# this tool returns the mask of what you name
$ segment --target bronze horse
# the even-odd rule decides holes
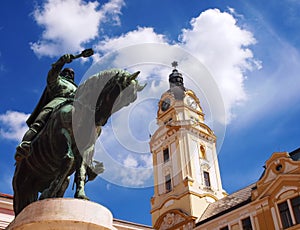
[[[113,69],[96,74],[89,78],[77,88],[75,99],[65,103],[54,109],[49,120],[43,129],[32,142],[29,156],[16,163],[15,171],[13,179],[14,201],[14,211],[16,216],[29,204],[39,199],[63,197],[69,183],[69,176],[75,172],[76,191],[74,197],[82,199],[88,199],[85,193],[84,187],[86,182],[95,178],[99,173],[103,172],[103,164],[93,160],[94,146],[96,140],[100,134],[102,125],[103,127],[111,115],[125,106],[136,100],[138,91],[141,91],[144,87],[139,84],[137,78],[139,72],[132,74],[123,70]]]

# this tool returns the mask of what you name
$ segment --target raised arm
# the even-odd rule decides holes
[[[58,61],[53,64],[52,63],[52,68],[49,70],[47,78],[47,84],[49,84],[53,83],[57,80],[58,76],[62,69],[65,64],[68,63],[72,62],[73,58],[74,60],[74,55],[70,54],[66,54],[62,56],[58,59]]]
[[[62,69],[65,64],[68,63],[72,62],[73,59],[76,59],[81,57],[86,58],[92,56],[94,53],[93,49],[89,48],[84,50],[79,54],[75,55],[70,54],[66,54],[59,58],[58,61],[53,64],[52,63],[52,67],[48,73],[47,82],[47,84],[50,84],[55,82],[58,78],[58,76]]]

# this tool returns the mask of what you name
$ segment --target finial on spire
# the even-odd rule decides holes
[[[178,62],[177,61],[173,61],[171,64],[174,69],[176,69],[177,65],[178,67]]]

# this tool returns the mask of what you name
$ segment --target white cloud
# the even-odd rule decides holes
[[[119,25],[121,24],[119,16],[119,15],[123,14],[121,12],[121,8],[125,5],[124,0],[112,0],[107,3],[103,5],[102,9],[102,13],[106,16],[104,19],[105,21],[112,20],[113,23],[115,23],[115,25]]]
[[[140,188],[143,187],[151,187],[153,183],[152,155],[150,153],[146,154],[133,153],[124,148],[118,143],[114,140],[110,142],[103,141],[103,139],[110,138],[109,135],[102,135],[99,140],[96,144],[95,159],[103,162],[105,169],[104,173],[99,175],[104,179],[110,183],[115,184],[120,186]]]
[[[97,1],[91,2],[86,2],[82,0],[48,0],[43,6],[36,8],[33,14],[34,18],[39,26],[43,27],[44,31],[40,40],[36,42],[31,43],[31,47],[37,55],[43,55],[54,56],[60,54],[65,51],[74,52],[82,49],[83,44],[87,43],[99,36],[99,28],[100,24],[109,21],[119,25],[120,22],[119,17],[121,8],[124,4],[124,0],[112,0],[105,4],[99,9],[99,4]]]
[[[151,187],[153,182],[152,178],[153,174],[153,172],[151,168],[143,169],[145,168],[137,168],[139,169],[130,168],[128,169],[124,168],[117,172],[119,175],[120,180],[121,178],[121,185],[128,187]],[[149,181],[150,178],[151,183],[147,184],[146,181]]]
[[[105,53],[117,50],[126,47],[142,43],[166,43],[166,39],[164,35],[156,33],[153,28],[145,27],[138,27],[137,30],[134,30],[122,35],[118,37],[112,38],[106,37],[106,39],[100,42],[98,46],[96,48],[98,51],[105,52]]]
[[[214,9],[210,9],[200,14],[198,17],[191,20],[191,29],[183,29],[180,38],[183,47],[200,60],[209,70],[215,79],[220,89],[227,113],[227,121],[229,122],[232,117],[231,109],[248,98],[244,88],[244,84],[246,77],[244,72],[260,68],[260,64],[254,59],[252,51],[248,47],[256,42],[252,33],[238,26],[236,20],[231,14]]]
[[[128,168],[137,167],[138,165],[138,163],[137,158],[136,160],[133,156],[129,155],[124,159],[123,165],[124,164],[125,167],[130,167]]]
[[[152,183],[148,185],[144,183],[151,178],[153,174],[152,168],[152,158],[151,154],[138,156],[129,154],[124,160],[123,165],[123,167],[119,167],[118,173],[122,184],[130,187],[134,186],[135,187],[146,187],[151,185]]]
[[[29,115],[30,114],[27,114],[15,111],[8,111],[4,114],[0,114],[0,122],[1,126],[0,131],[0,136],[3,138],[9,139],[11,140],[20,141],[27,130],[28,128],[25,122]]]

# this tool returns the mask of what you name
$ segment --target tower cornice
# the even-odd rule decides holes
[[[173,140],[184,133],[188,133],[187,132],[191,133],[197,137],[199,137],[211,143],[215,143],[216,141],[216,137],[213,132],[206,124],[202,123],[199,122],[195,124],[195,123],[189,120],[185,121],[175,122],[172,122],[172,124],[166,124],[165,126],[161,126],[152,136],[150,141],[151,151],[156,149],[164,143],[171,139]]]
[[[177,195],[173,194],[168,196],[161,204],[156,207],[153,207],[150,212],[151,213],[152,213],[159,210],[167,203],[172,200],[179,200],[185,196],[189,195],[193,195],[199,198],[202,198],[209,197],[215,200],[216,201],[219,199],[214,195],[208,192],[198,193],[193,191],[187,190],[189,191],[186,191],[181,194]]]

